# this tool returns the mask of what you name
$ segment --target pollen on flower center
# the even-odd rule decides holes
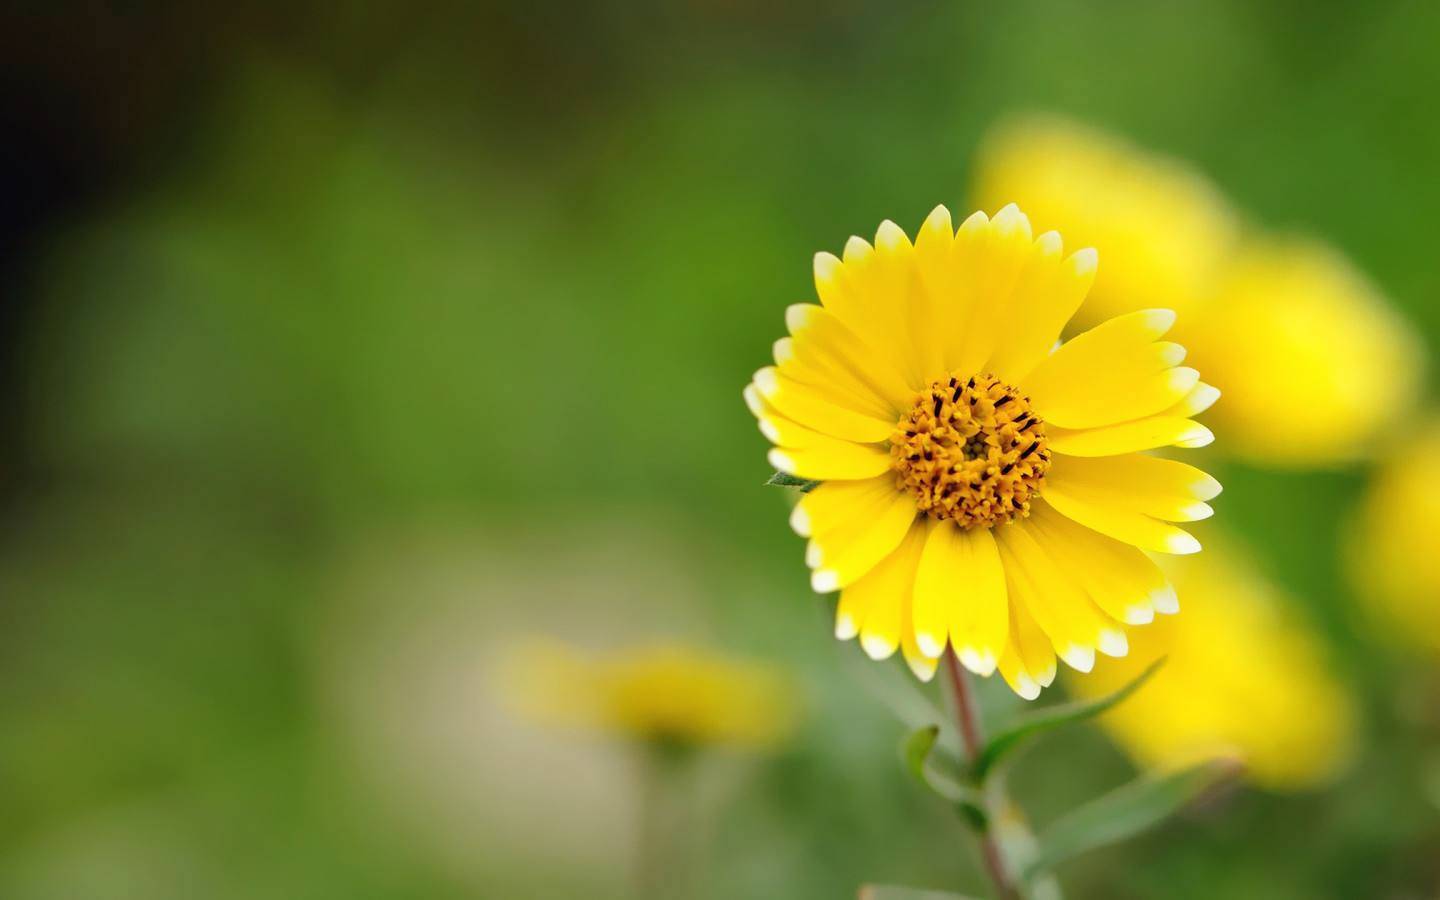
[[[992,374],[979,374],[964,380],[958,377],[932,382],[900,420],[889,442],[898,487],[914,495],[918,508],[937,519],[952,519],[964,528],[989,527],[1029,515],[1032,497],[1038,496],[1051,462],[1043,422],[1033,414],[1027,397]]]

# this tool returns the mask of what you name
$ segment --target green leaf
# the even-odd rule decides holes
[[[819,485],[821,481],[800,478],[776,471],[767,481],[766,484],[772,486],[793,487],[797,488],[803,493],[807,493]]]
[[[987,823],[982,799],[977,790],[966,782],[964,766],[937,744],[941,727],[933,724],[913,731],[903,742],[902,753],[906,769],[922,786],[955,805],[966,821],[978,830],[983,830]]]
[[[1143,776],[1061,817],[1040,835],[1038,850],[1025,869],[1027,879],[1046,872],[1060,863],[1092,850],[1127,840],[1158,824],[1208,791],[1238,775],[1242,768],[1236,760],[1221,757],[1170,774]]]
[[[971,896],[950,892],[902,886],[867,884],[858,889],[858,900],[974,900]]]
[[[996,735],[986,744],[975,764],[975,777],[981,784],[999,763],[1014,752],[1029,739],[1062,726],[1091,719],[1117,705],[1136,691],[1164,662],[1163,658],[1153,663],[1131,682],[1113,693],[1097,700],[1072,702],[1044,708],[1022,718],[1009,728]]]

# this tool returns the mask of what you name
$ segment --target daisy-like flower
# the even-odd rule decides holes
[[[1179,609],[1175,593],[1145,551],[1188,555],[1201,549],[1196,539],[1173,523],[1207,518],[1220,484],[1193,466],[1144,454],[1148,449],[1208,445],[1212,433],[1192,419],[1219,396],[1182,362],[1185,349],[1161,339],[1176,321],[1172,311],[1153,309],[1122,315],[1055,347],[1062,329],[1085,297],[1096,273],[1097,254],[1088,249],[1065,256],[1058,233],[1033,236],[1026,216],[1011,204],[991,218],[978,211],[955,230],[944,206],[929,215],[913,244],[899,226],[886,221],[873,244],[851,237],[842,258],[818,253],[813,271],[821,305],[798,304],[786,311],[790,335],[774,344],[775,365],[760,369],[743,394],[774,446],[769,461],[784,474],[823,482],[799,499],[790,524],[809,541],[806,555],[815,591],[841,591],[836,617],[837,637],[857,637],[871,658],[887,658],[899,648],[916,676],[929,680],[948,645],[969,670],[986,677],[997,669],[1020,696],[1033,699],[1055,677],[1057,656],[1081,672],[1092,668],[1096,653],[1126,655],[1125,629]]]
[[[637,647],[609,655],[592,655],[554,639],[535,639],[522,644],[506,659],[502,678],[510,702],[531,719],[549,724],[585,729],[675,746],[722,745],[762,749],[782,742],[794,729],[797,706],[794,687],[785,675],[772,667],[718,656],[702,648],[674,642]]]

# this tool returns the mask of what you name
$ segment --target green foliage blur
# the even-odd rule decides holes
[[[1015,109],[1060,111],[1194,161],[1264,223],[1325,235],[1372,275],[1433,347],[1440,332],[1440,274],[1432,249],[1440,138],[1432,91],[1440,76],[1440,5],[1394,0],[1351,6],[1292,2],[775,4],[741,0],[636,3],[323,7],[234,21],[149,11],[169,27],[127,26],[135,53],[175,61],[172,80],[80,79],[94,9],[29,10],[77,61],[59,72],[39,52],[10,54],[17,89],[87,101],[46,115],[142,116],[132,129],[78,128],[110,168],[95,188],[46,217],[3,271],[5,293],[26,310],[10,336],[12,429],[0,572],[0,896],[16,899],[629,897],[635,774],[625,748],[595,737],[540,731],[508,713],[489,665],[516,636],[549,632],[605,648],[670,634],[787,667],[802,686],[807,717],[792,745],[768,756],[716,755],[684,783],[686,897],[837,898],[870,881],[984,891],[963,827],[906,779],[895,750],[905,728],[865,686],[857,650],[830,637],[830,601],[814,597],[740,389],[781,333],[784,306],[811,298],[810,256],[890,217],[912,230],[936,203],[964,207],[968,160],[986,126]],[[1069,897],[1423,897],[1440,889],[1440,687],[1434,668],[1392,653],[1357,623],[1335,557],[1366,473],[1283,474],[1227,466],[1220,515],[1318,622],[1363,703],[1366,730],[1357,766],[1332,789],[1287,798],[1240,790],[1142,839],[1081,859],[1061,872]],[[1091,728],[1039,746],[1013,775],[1014,792],[1037,823],[1129,779],[1131,764]],[[1017,701],[986,683],[986,707],[1002,717]]]

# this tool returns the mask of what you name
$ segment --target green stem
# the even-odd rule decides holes
[[[975,828],[984,867],[1000,900],[1019,900],[1021,895],[1007,866],[996,833],[997,816],[1005,814],[1005,803],[999,785],[984,789],[985,822]],[[946,668],[955,703],[958,729],[967,759],[973,767],[985,746],[980,723],[978,704],[968,678],[952,649],[945,654]]]

